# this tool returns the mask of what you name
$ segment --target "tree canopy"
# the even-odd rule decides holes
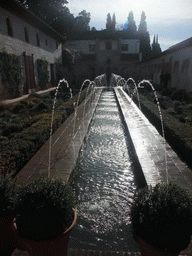
[[[81,11],[79,14],[80,15],[76,17],[75,20],[75,27],[79,32],[79,30],[82,31],[90,30],[90,26],[89,25],[91,18],[91,14],[88,12],[87,14],[86,10]]]
[[[128,23],[127,30],[128,30],[132,33],[136,32],[137,29],[136,24],[134,18],[133,11],[130,11],[128,17]]]
[[[115,29],[116,23],[116,19],[115,12],[113,15],[111,19],[111,15],[109,12],[107,15],[106,29],[109,30],[114,31]]]
[[[73,35],[75,31],[79,31],[90,30],[89,24],[91,17],[90,13],[88,13],[84,10],[76,17],[74,17],[74,15],[70,13],[68,6],[67,8],[68,1],[66,0],[17,0],[19,3],[30,11],[43,20],[49,25],[52,27],[62,35],[66,35],[69,39],[71,35]]]
[[[155,38],[155,34],[154,36],[152,46],[152,56],[159,55],[157,54],[161,53],[161,49],[159,44],[158,41],[158,34]]]
[[[147,28],[146,17],[144,10],[141,15],[141,19],[138,29],[138,33],[142,34],[147,32]]]

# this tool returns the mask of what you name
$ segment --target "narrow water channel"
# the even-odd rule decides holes
[[[115,96],[113,91],[104,91],[101,96],[89,132],[83,145],[73,181],[74,190],[76,194],[78,221],[71,235],[69,247],[90,250],[117,251],[130,251],[135,252],[140,250],[132,237],[129,218],[130,204],[135,190],[137,186],[133,170],[134,160],[129,153],[131,147],[126,138],[126,134],[121,119]]]

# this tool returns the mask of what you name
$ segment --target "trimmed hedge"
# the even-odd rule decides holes
[[[1,109],[0,118],[1,122],[0,131],[0,145],[1,149],[0,154],[0,172],[4,173],[8,173],[12,172],[16,175],[45,142],[49,139],[51,126],[52,106],[53,100],[50,101],[49,95],[47,98],[43,96],[41,97],[38,95],[34,94],[29,96],[27,100],[22,101],[9,110],[7,109]],[[66,102],[60,101],[56,102],[56,106],[54,116],[53,129],[54,133],[59,127],[74,110],[74,102],[77,102],[78,98],[78,95],[76,95]],[[86,89],[81,94],[79,104],[83,101],[86,95]],[[21,110],[25,109],[25,111],[20,111],[16,114],[16,109]]]
[[[178,121],[175,117],[170,114],[165,110],[161,108],[162,115],[164,127],[165,137],[167,141],[177,153],[186,163],[190,167],[192,168],[192,127],[186,123],[185,124]],[[145,97],[141,94],[140,97],[141,110],[143,113],[148,119],[156,128],[161,135],[162,135],[162,130],[159,111],[157,105],[154,103],[150,101]],[[138,101],[135,96],[134,98],[134,102],[138,105]]]

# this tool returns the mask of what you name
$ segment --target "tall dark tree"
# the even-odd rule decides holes
[[[138,33],[142,34],[147,32],[147,28],[146,17],[144,10],[141,15],[141,19],[138,29]]]
[[[82,10],[84,11],[81,11],[77,17],[75,19],[75,29],[77,29],[79,31],[86,31],[90,30],[90,26],[89,25],[91,18],[91,14],[88,12],[87,14],[86,10]]]
[[[154,34],[154,36],[152,46],[152,56],[159,55],[157,54],[161,53],[161,48],[159,43],[158,42],[158,35],[157,35],[156,39]]]
[[[143,11],[141,15],[141,20],[138,29],[138,33],[137,31],[140,41],[140,51],[142,54],[142,59],[144,60],[150,57],[151,57],[151,52],[150,37],[149,32],[147,30],[147,25],[145,12]]]
[[[109,30],[110,30],[112,26],[112,22],[111,15],[109,12],[107,15],[106,25],[106,29]]]
[[[112,30],[115,30],[116,24],[116,19],[115,12],[112,17]]]
[[[134,18],[133,11],[130,11],[128,17],[128,24],[127,31],[128,29],[131,33],[135,33],[137,29],[136,24]]]

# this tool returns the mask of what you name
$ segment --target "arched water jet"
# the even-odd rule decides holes
[[[164,141],[166,141],[165,138],[165,134],[164,130],[163,119],[161,109],[159,102],[159,100],[155,89],[149,80],[145,80],[145,79],[141,81],[140,81],[138,85],[139,88],[141,84],[145,84],[145,83],[149,84],[154,94],[156,102],[157,102],[157,105],[160,117],[161,125],[162,135],[164,139]],[[166,184],[168,184],[168,177],[167,162],[167,158],[166,143],[164,143],[165,150],[164,148],[165,156],[165,162],[166,168],[165,173],[166,171],[165,175],[166,173]]]
[[[130,95],[130,92],[129,87],[126,80],[123,78],[122,78],[117,82],[117,86],[121,86],[121,82],[125,83],[123,84],[123,88],[127,93],[128,91],[128,95]]]
[[[128,78],[127,81],[127,85],[129,81],[133,82],[134,86],[134,88],[135,88],[133,93],[131,97],[132,98],[135,93],[136,92],[138,100],[139,106],[140,111],[141,109],[140,100],[137,86],[135,80],[132,78]]]
[[[66,84],[68,89],[69,89],[70,93],[70,98],[72,98],[73,97],[71,88],[70,87],[66,79],[65,78],[61,80],[60,80],[56,88],[56,91],[54,97],[52,112],[51,121],[50,135],[49,144],[49,153],[48,168],[48,178],[50,178],[50,174],[51,162],[51,150],[52,138],[53,126],[53,122],[55,109],[56,101],[59,89],[61,84],[64,83]]]
[[[90,83],[89,84],[87,88],[85,100],[87,99],[88,93],[90,89],[91,86],[91,91],[95,86],[95,82],[93,81]],[[83,110],[83,119],[85,115],[85,108],[86,102],[85,102]]]
[[[77,109],[78,109],[80,97],[82,92],[83,88],[87,82],[89,83],[88,86],[89,87],[91,83],[92,82],[88,79],[86,79],[81,86],[78,96],[77,102],[75,104],[74,102],[74,107],[75,113],[74,120],[73,133],[72,140],[74,138],[74,134],[76,123]]]

